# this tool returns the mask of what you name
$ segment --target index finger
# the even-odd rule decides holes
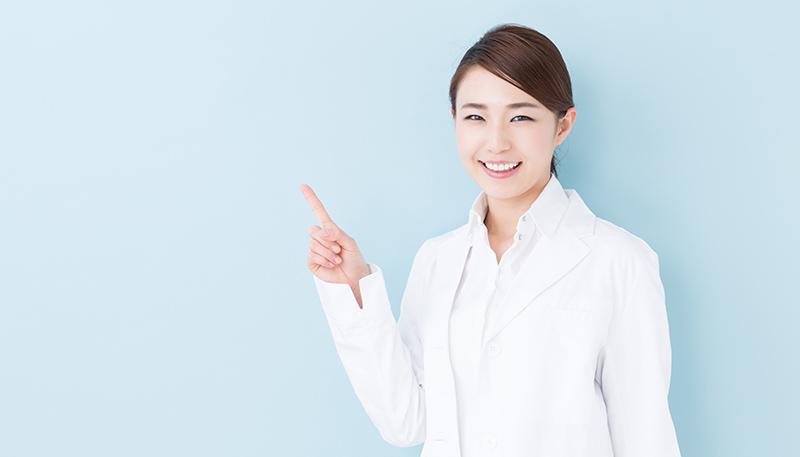
[[[318,219],[321,223],[326,222],[333,222],[330,216],[325,209],[322,203],[311,188],[311,187],[306,184],[302,184],[301,189],[306,199],[309,203],[313,211]]]

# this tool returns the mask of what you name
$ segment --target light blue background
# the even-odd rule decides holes
[[[578,115],[575,128],[559,152],[561,183],[578,190],[595,213],[644,238],[659,254],[667,294],[673,353],[671,406],[683,456],[799,456],[798,430],[798,194],[798,8],[787,2],[462,2],[369,2],[4,2],[0,9],[0,435],[0,456],[417,456],[420,448],[396,449],[383,442],[358,403],[338,359],[306,263],[309,227],[316,222],[298,188],[303,181],[313,186],[336,221],[357,240],[367,259],[384,267],[396,315],[414,251],[426,239],[463,224],[477,189],[458,161],[447,95],[449,79],[464,51],[491,25],[519,22],[542,31],[558,45],[571,72]]]

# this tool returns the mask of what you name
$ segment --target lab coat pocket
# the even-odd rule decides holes
[[[548,314],[548,333],[550,340],[560,348],[572,348],[579,349],[584,347],[591,342],[595,332],[594,326],[596,318],[594,313],[586,309],[571,307],[553,307],[545,314]]]

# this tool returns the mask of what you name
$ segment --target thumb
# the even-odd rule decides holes
[[[355,249],[355,241],[351,238],[341,229],[334,223],[330,221],[322,222],[322,232],[321,234],[324,239],[331,241],[335,241],[342,246],[343,249],[348,249],[350,250]]]

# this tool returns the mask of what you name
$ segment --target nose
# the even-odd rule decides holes
[[[491,127],[488,134],[487,143],[487,149],[489,153],[498,153],[510,148],[510,142],[504,125]]]

